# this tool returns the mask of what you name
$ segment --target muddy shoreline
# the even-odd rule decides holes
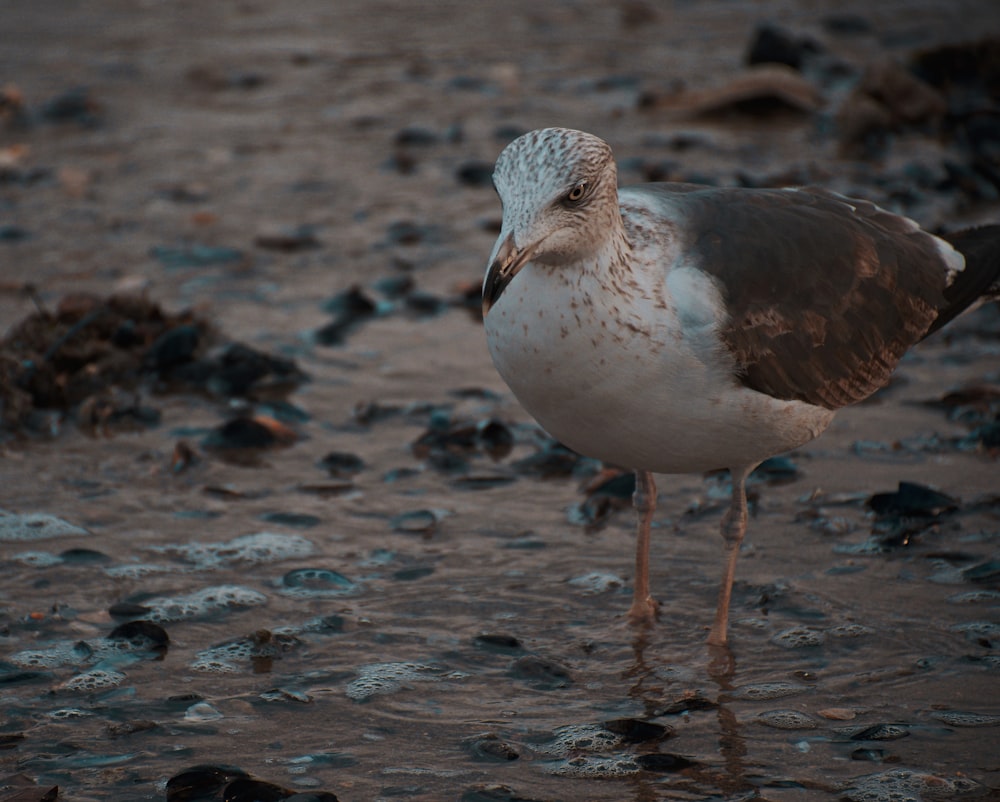
[[[1000,466],[988,426],[996,425],[1000,330],[995,306],[959,320],[912,351],[885,392],[838,415],[827,434],[789,457],[788,475],[761,479],[733,597],[733,672],[714,677],[705,648],[720,562],[725,477],[661,476],[651,581],[664,609],[657,631],[640,640],[623,624],[631,587],[633,519],[622,499],[587,500],[596,465],[563,463],[492,370],[473,302],[500,219],[488,167],[514,134],[552,124],[591,130],[613,144],[623,183],[662,179],[753,185],[815,183],[899,210],[935,231],[998,220],[999,170],[989,133],[998,115],[988,59],[977,78],[933,86],[941,52],[975,53],[1000,36],[1000,15],[989,2],[938,4],[748,3],[508,3],[471,12],[463,4],[177,3],[13,3],[0,53],[0,338],[40,307],[54,313],[65,300],[138,293],[171,315],[191,313],[221,335],[198,358],[231,341],[296,365],[309,380],[279,389],[268,379],[243,394],[166,385],[157,372],[111,400],[159,415],[124,427],[92,399],[0,441],[0,707],[0,800],[209,798],[237,776],[196,775],[188,798],[167,784],[195,765],[227,765],[286,790],[343,799],[559,800],[995,798],[1000,781],[996,755]],[[938,490],[955,502],[884,522],[866,502],[906,481]],[[746,61],[761,23],[785,32],[799,68],[761,72]],[[232,459],[205,440],[233,419],[266,421],[252,459]],[[914,94],[865,71],[888,60],[922,81]],[[166,647],[144,628],[116,629],[139,619],[163,629]],[[550,477],[520,462],[543,453]]]

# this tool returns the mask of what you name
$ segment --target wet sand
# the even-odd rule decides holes
[[[452,299],[480,281],[501,214],[493,192],[474,178],[515,132],[555,124],[593,131],[613,144],[625,184],[659,174],[729,184],[794,176],[896,207],[930,227],[957,228],[1000,218],[996,201],[906,182],[916,164],[937,172],[961,152],[917,125],[897,131],[879,160],[843,159],[833,117],[865,65],[885,55],[904,61],[919,49],[1000,35],[1000,15],[989,2],[851,4],[829,2],[757,4],[509,3],[471,13],[464,4],[331,4],[304,1],[292,4],[14,3],[5,15],[0,75],[22,95],[30,122],[0,126],[0,153],[13,164],[0,188],[2,218],[25,233],[0,242],[0,334],[33,311],[25,282],[51,307],[66,294],[140,287],[171,310],[194,307],[230,339],[291,358],[312,377],[287,399],[301,413],[294,445],[265,451],[253,467],[229,463],[197,444],[232,412],[221,402],[193,394],[144,394],[163,419],[144,431],[88,434],[67,420],[54,437],[9,438],[0,445],[0,510],[54,515],[87,532],[0,542],[0,709],[0,793],[59,785],[63,799],[164,799],[166,781],[194,764],[227,764],[296,791],[327,790],[343,800],[772,799],[994,798],[1000,785],[996,573],[1000,469],[987,448],[955,447],[971,426],[923,403],[963,384],[1000,382],[996,308],[981,310],[917,347],[877,399],[840,413],[826,435],[791,456],[800,472],[791,483],[755,485],[758,498],[734,588],[731,674],[713,675],[704,643],[721,567],[719,480],[698,476],[660,477],[652,582],[664,609],[657,630],[640,639],[622,622],[631,589],[633,516],[626,507],[589,529],[566,512],[585,501],[579,478],[538,480],[511,466],[534,451],[537,433],[492,369],[476,316],[457,306],[429,316],[388,304],[375,282],[407,275],[430,297]],[[769,20],[820,43],[833,65],[810,75],[826,103],[815,111],[691,116],[660,100],[727,85],[747,71],[742,59],[757,23]],[[436,414],[454,421],[502,420],[518,437],[512,454],[496,462],[478,449],[463,472],[442,472],[410,450]],[[933,486],[961,503],[901,544],[870,550],[874,520],[863,499],[906,481]],[[322,303],[355,284],[387,309],[334,348],[315,344],[312,334],[331,320]],[[161,657],[108,644],[125,602],[147,606],[171,638]],[[92,117],[44,120],[44,103],[74,87],[86,87]],[[234,261],[171,267],[156,248],[236,248]],[[617,737],[599,724],[632,718],[671,727],[673,735]],[[316,463],[332,451],[358,454],[365,467],[350,479],[333,478]],[[306,225],[319,246],[260,247],[260,236]],[[832,13],[860,15],[869,30],[837,35],[822,20]],[[179,439],[194,445],[199,461],[175,471],[171,459]],[[399,413],[361,424],[355,408],[373,402]],[[433,511],[427,531],[404,531],[414,523],[413,511]]]

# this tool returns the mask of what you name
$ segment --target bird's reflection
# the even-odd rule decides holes
[[[705,668],[700,673],[715,686],[715,701],[701,699],[699,706],[710,703],[716,711],[718,752],[722,759],[722,766],[697,764],[685,770],[683,774],[700,787],[711,786],[728,795],[747,791],[753,787],[748,780],[745,762],[747,748],[740,722],[731,707],[737,671],[735,657],[727,645],[707,645]],[[641,628],[632,639],[632,660],[622,677],[630,682],[629,697],[642,705],[643,715],[649,719],[662,716],[671,699],[669,683],[657,669],[654,657],[647,661],[647,649],[650,645],[649,628]],[[660,782],[638,780],[634,786],[634,802],[644,802],[660,798],[655,791]]]

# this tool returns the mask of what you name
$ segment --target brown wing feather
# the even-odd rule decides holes
[[[778,398],[799,400],[833,409],[864,399],[885,384],[902,355],[928,331],[945,302],[948,267],[934,239],[905,220],[864,201],[848,200],[821,190],[769,190],[707,189],[700,191],[677,187],[684,194],[675,201],[685,218],[686,247],[698,255],[698,266],[718,280],[731,314],[720,335],[735,357],[742,384]]]

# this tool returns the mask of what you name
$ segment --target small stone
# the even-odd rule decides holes
[[[513,678],[527,681],[539,689],[550,690],[565,687],[573,683],[569,670],[563,666],[553,661],[533,655],[527,655],[514,661],[507,672]]]

